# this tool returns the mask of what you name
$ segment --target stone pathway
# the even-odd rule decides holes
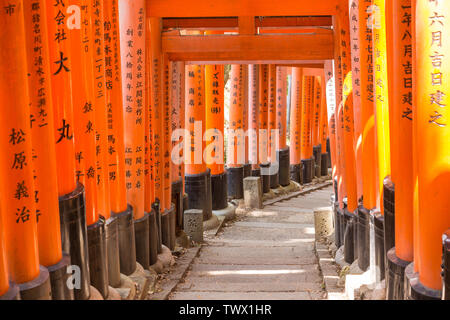
[[[329,206],[332,187],[328,187],[287,200],[268,205],[264,209],[247,212],[224,227],[216,237],[208,238],[191,264],[185,275],[171,293],[168,299],[235,299],[240,300],[253,299],[257,300],[272,299],[297,299],[301,300],[324,299],[326,295],[324,283],[315,249],[315,238],[313,209],[317,207]]]

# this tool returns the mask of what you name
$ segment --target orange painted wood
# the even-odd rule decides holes
[[[239,16],[238,19],[238,30],[240,35],[251,35],[256,34],[255,19],[256,18],[252,15],[250,16]]]
[[[259,169],[259,110],[259,66],[252,64],[248,66],[248,90],[249,94],[248,115],[248,126],[249,130],[248,135],[248,146],[249,160],[252,165],[252,170],[256,170]]]
[[[245,136],[245,164],[249,163],[249,139],[248,135],[249,123],[248,119],[249,119],[248,109],[249,105],[249,78],[248,65],[244,63],[242,70],[242,82],[241,87],[243,91],[243,129]]]
[[[2,226],[5,232],[7,261],[11,280],[19,284],[34,280],[39,274],[39,261],[34,181],[33,180],[33,159],[32,132],[30,126],[30,99],[27,74],[27,63],[24,22],[24,10],[23,1],[11,0],[0,12],[0,72],[0,102],[3,107],[0,117],[0,149],[2,153],[0,160],[0,210],[3,216]]]
[[[235,64],[231,64],[230,77],[231,85],[230,96],[229,127],[228,138],[227,145],[228,143],[227,152],[227,167],[239,167],[243,165],[245,161],[245,141],[243,127],[244,123],[243,122],[244,105],[243,100],[243,65]],[[234,130],[235,134],[233,135],[230,133]]]
[[[286,148],[286,135],[287,131],[286,127],[287,105],[287,67],[277,67],[276,70],[276,129],[279,130],[278,143],[278,150]]]
[[[52,96],[50,82],[50,75],[46,11],[44,1],[40,0],[36,2],[24,1],[24,13],[28,70],[29,75],[28,80],[30,99],[30,108],[32,143],[35,157],[33,161],[35,190],[36,194],[36,216],[38,224],[39,260],[42,265],[49,266],[58,263],[62,257],[59,205],[57,200],[58,196],[58,186],[57,177]],[[32,18],[36,15],[40,16],[39,21]],[[34,62],[39,60],[43,62],[40,66]]]
[[[304,160],[309,159],[313,156],[312,139],[312,109],[313,103],[314,81],[314,76],[303,76],[302,104],[301,125],[301,159]]]
[[[313,123],[312,130],[312,142],[313,146],[315,146],[319,144],[319,134],[320,120],[321,100],[322,96],[321,77],[316,76],[314,80],[315,82],[314,87],[313,108],[312,119]]]
[[[171,104],[172,130],[184,129],[184,121],[185,91],[185,66],[184,62],[172,62],[170,66]],[[183,171],[184,161],[176,165],[172,160],[171,164],[172,172],[172,183],[183,179],[184,175]],[[172,143],[172,148],[178,144],[183,145],[184,141],[180,137],[180,142],[174,141]],[[181,148],[179,152],[180,159],[184,160],[184,150]]]
[[[52,92],[54,111],[54,130],[56,145],[58,188],[58,193],[60,197],[73,191],[76,186],[75,163],[73,107],[71,81],[72,60],[70,55],[71,51],[70,41],[68,37],[69,30],[67,26],[67,16],[63,13],[68,9],[59,2],[56,6],[53,0],[46,0],[48,36],[49,43],[50,68]],[[59,14],[61,10],[64,15]]]
[[[259,158],[261,164],[267,164],[268,162],[268,118],[268,105],[269,91],[268,87],[269,71],[269,67],[267,64],[259,65]]]
[[[290,140],[290,165],[296,165],[301,163],[301,152],[302,134],[301,130],[302,118],[302,99],[303,77],[302,69],[297,67],[292,67],[292,74],[291,87],[290,122],[289,124],[290,132],[289,136]]]
[[[171,192],[172,188],[171,167],[171,150],[172,144],[171,137],[172,131],[171,114],[172,108],[170,102],[170,73],[169,60],[163,56],[163,83],[162,87],[163,101],[162,128],[163,140],[161,154],[162,152],[163,166],[163,197],[164,209],[170,210],[171,206]]]
[[[325,77],[324,73],[321,77],[321,105],[320,110],[319,133],[319,142],[321,145],[321,153],[323,154],[327,152],[327,140],[329,136],[328,131],[328,119],[327,108],[326,95],[325,90],[326,92],[326,84]]]
[[[144,215],[144,182],[145,130],[145,77],[145,1],[141,0],[121,0],[119,3],[119,11],[124,13],[119,15],[120,40],[122,75],[123,106],[124,122],[125,170],[127,196],[127,201],[133,208],[133,214],[135,220],[141,219]]]
[[[4,295],[9,289],[9,281],[8,266],[6,250],[6,243],[4,233],[4,228],[5,226],[3,218],[4,219],[0,208],[0,265],[0,296]]]
[[[122,74],[120,50],[120,40],[118,0],[103,0],[104,7],[105,35],[104,41],[105,49],[105,65],[106,93],[108,117],[108,174],[111,211],[117,213],[125,211],[127,207],[125,173],[124,134],[123,105],[122,82]]]
[[[337,139],[336,106],[336,91],[335,78],[334,65],[333,61],[329,60],[324,65],[324,72],[326,91],[326,99],[328,122],[328,134],[330,141],[330,147],[333,184],[336,184],[336,180],[338,176],[338,170],[337,147]]]
[[[449,107],[450,101],[448,93],[450,88],[450,63],[443,55],[450,51],[449,30],[450,18],[449,13],[450,3],[446,1],[417,1],[415,22],[417,81],[416,89],[417,97],[417,152],[414,156],[417,160],[419,195],[418,227],[419,247],[419,280],[424,286],[440,291],[442,287],[441,269],[442,257],[442,235],[450,224],[450,217],[448,210],[450,203],[448,192],[450,185],[450,114]]]
[[[269,74],[268,87],[269,93],[268,116],[268,131],[269,137],[268,154],[270,162],[276,161],[276,153],[278,140],[277,136],[276,125],[276,72],[277,68],[276,65],[270,64],[269,67]]]

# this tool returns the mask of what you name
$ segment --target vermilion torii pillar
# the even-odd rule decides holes
[[[3,221],[0,227],[0,300],[17,300],[20,298],[19,293],[19,287],[13,282],[9,280],[8,267],[7,257],[6,250],[6,243],[4,235],[5,231],[4,230],[4,224]],[[4,219],[2,216],[0,210],[0,219]]]
[[[245,153],[244,174],[244,178],[250,176],[251,176],[251,172],[252,168],[251,163],[249,163],[249,138],[248,134],[249,126],[249,68],[248,64],[244,64],[242,71],[242,83],[241,87],[243,92],[243,129],[245,136]]]
[[[29,79],[30,108],[32,143],[34,154],[33,164],[34,170],[34,181],[36,197],[36,217],[38,229],[39,257],[39,262],[49,270],[52,289],[52,300],[73,300],[73,290],[66,285],[68,264],[70,264],[70,258],[67,253],[63,254],[61,240],[59,206],[56,200],[58,196],[57,166],[56,159],[54,129],[52,94],[50,83],[50,76],[46,11],[44,1],[40,0],[36,6],[29,1],[24,2],[24,12],[27,56]],[[33,19],[33,15],[39,15],[41,19],[37,20]],[[43,61],[41,65],[34,63],[39,60]]]
[[[450,73],[450,63],[443,57],[450,48],[448,23],[450,23],[448,13],[450,9],[450,3],[443,1],[423,1],[417,0],[415,11],[416,63],[417,68],[416,77],[417,83],[415,89],[417,96],[413,121],[417,122],[417,134],[414,138],[417,142],[417,152],[414,159],[417,163],[418,182],[419,186],[418,234],[413,236],[418,238],[418,278],[410,283],[410,299],[440,299],[442,284],[441,274],[442,254],[442,236],[450,224],[450,218],[448,214],[449,202],[447,191],[450,186],[450,167],[448,161],[450,154],[449,148],[450,134],[450,119],[448,91],[450,87],[448,77]]]
[[[243,65],[235,64],[231,64],[230,77],[231,86],[230,95],[230,106],[229,123],[227,145],[227,177],[228,197],[234,199],[239,199],[243,198],[243,182],[244,174],[245,152],[245,134],[243,128],[243,116],[244,110],[243,95]]]
[[[313,155],[315,164],[314,169],[314,177],[320,177],[321,161],[321,145],[319,139],[320,117],[322,93],[322,86],[321,88],[322,82],[320,76],[315,76],[313,104],[312,115],[312,135]]]
[[[312,182],[313,172],[313,155],[311,134],[312,132],[312,108],[314,85],[314,76],[303,76],[302,101],[301,126],[301,160],[303,171],[302,176],[303,174],[303,184]]]
[[[269,73],[269,66],[266,64],[260,64],[259,67],[259,147],[258,147],[261,175],[263,193],[266,193],[270,191],[270,166],[268,150],[269,137],[268,122],[268,107],[269,91],[268,87]]]
[[[280,186],[288,186],[290,182],[289,148],[286,143],[286,137],[287,129],[286,124],[287,118],[287,67],[277,66],[276,71],[276,129],[279,133],[277,147],[277,159],[279,167],[278,172]]]
[[[22,300],[35,299],[47,300],[51,299],[51,293],[48,269],[39,265],[39,260],[35,190],[33,178],[33,157],[32,134],[30,126],[30,100],[27,75],[26,36],[24,26],[24,7],[22,1],[9,1],[6,10],[0,10],[0,45],[2,49],[2,62],[0,66],[1,77],[0,82],[0,100],[1,104],[8,107],[4,109],[0,118],[0,146],[2,153],[0,160],[0,211],[5,233],[7,262],[11,280],[19,285]]]
[[[269,93],[268,116],[268,131],[269,137],[268,150],[268,154],[270,162],[270,188],[274,189],[278,188],[279,184],[279,164],[277,159],[278,137],[279,133],[276,126],[277,116],[276,110],[277,88],[276,84],[277,82],[277,69],[276,65],[272,64],[269,67],[269,74],[268,87]]]
[[[298,183],[303,183],[301,155],[301,144],[302,136],[301,132],[302,114],[302,103],[303,75],[302,68],[296,67],[292,67],[291,94],[290,117],[290,167],[290,179]]]
[[[259,141],[259,66],[251,63],[248,67],[248,135],[248,147],[249,160],[252,167],[251,176],[260,176]]]
[[[60,3],[56,4],[48,0],[45,2],[47,10],[47,28],[49,43],[49,59],[54,119],[55,146],[57,161],[57,170],[59,205],[61,225],[62,251],[70,254],[71,264],[79,266],[80,270],[80,288],[74,288],[75,299],[82,300],[89,299],[90,293],[88,259],[86,252],[88,252],[84,186],[76,181],[74,137],[73,104],[72,96],[71,77],[72,68],[71,45],[68,35],[71,29],[77,28],[76,19],[69,19],[69,15],[60,15],[68,9]],[[68,13],[71,15],[77,14],[76,8],[75,10]]]
[[[132,207],[127,204],[125,173],[124,134],[123,102],[122,85],[122,74],[120,45],[119,12],[118,0],[106,1],[103,2],[104,6],[105,38],[104,36],[105,56],[105,89],[108,117],[107,127],[108,131],[108,148],[107,152],[108,158],[108,175],[111,213],[111,217],[106,221],[107,225],[106,230],[107,250],[109,285],[115,288],[120,287],[120,265],[126,263],[123,261],[129,258],[135,260],[133,251],[131,258],[129,253],[134,241],[134,234],[132,234],[130,228],[122,227],[127,225],[126,219],[132,215]]]
[[[327,104],[325,90],[326,92],[326,84],[325,77],[324,73],[321,77],[321,104],[320,111],[319,134],[319,140],[321,147],[321,176],[328,176],[328,169],[331,164],[329,162],[330,156],[327,150],[327,144],[329,144],[328,139],[329,141],[328,126]]]

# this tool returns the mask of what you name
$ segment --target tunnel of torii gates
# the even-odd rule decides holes
[[[0,299],[89,299],[92,285],[107,299],[110,287],[118,287],[121,274],[132,275],[138,263],[146,269],[155,262],[164,245],[173,251],[177,236],[183,232],[183,213],[187,208],[203,210],[203,221],[212,220],[214,211],[227,209],[230,199],[243,198],[243,178],[259,175],[263,192],[290,184],[290,180],[305,184],[332,171],[336,246],[344,246],[345,262],[357,260],[362,271],[374,268],[377,282],[385,279],[388,299],[449,299],[450,271],[450,71],[450,2],[445,0],[350,0],[320,1],[300,0],[270,1],[244,0],[2,0],[0,10],[0,217]],[[229,122],[224,122],[225,77],[230,83]]]

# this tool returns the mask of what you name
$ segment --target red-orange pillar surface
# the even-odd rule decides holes
[[[290,165],[299,165],[301,162],[301,150],[302,136],[301,132],[302,114],[302,99],[303,77],[303,72],[302,68],[294,67],[292,68],[291,93],[290,124]]]
[[[227,167],[232,168],[241,167],[245,161],[245,148],[244,143],[245,143],[243,127],[243,116],[244,110],[243,101],[242,78],[243,77],[242,73],[243,65],[233,64],[232,63],[230,73],[231,88],[230,93],[230,105],[229,126],[227,154]]]
[[[279,148],[278,143],[278,135],[276,129],[276,123],[277,119],[276,114],[276,99],[277,95],[276,90],[276,72],[277,68],[276,65],[271,64],[269,67],[269,74],[268,87],[269,93],[268,116],[268,131],[269,136],[268,153],[270,162],[272,163],[276,162],[276,150]]]
[[[396,189],[395,198],[395,250],[397,257],[405,261],[413,261],[413,198],[414,186],[413,175],[412,124],[412,80],[413,76],[412,59],[412,55],[404,55],[404,50],[412,45],[411,21],[403,18],[411,15],[411,0],[394,0],[392,22],[396,27],[393,31],[393,58],[392,63],[394,71],[392,75],[392,87],[396,89],[391,92],[392,98],[391,102],[393,117],[392,116],[393,123],[391,126],[391,141],[394,142],[391,148],[392,155],[396,152],[396,164],[392,161],[392,169],[393,177]],[[398,150],[396,151],[393,145],[397,146]]]
[[[328,116],[327,112],[326,91],[326,86],[325,75],[324,75],[322,76],[321,77],[321,101],[319,129],[319,142],[321,145],[321,153],[323,154],[327,153],[327,141],[329,137],[328,130]]]
[[[286,124],[287,106],[286,102],[287,96],[287,68],[279,66],[276,69],[276,92],[277,90],[276,99],[276,129],[279,130],[278,143],[278,150],[286,148]]]
[[[324,63],[324,73],[326,92],[326,100],[328,123],[327,125],[328,129],[328,134],[330,142],[330,154],[331,162],[333,183],[338,184],[338,170],[337,147],[337,141],[336,122],[336,93],[335,76],[334,65],[333,61],[329,60]],[[337,185],[335,185],[335,189],[337,190]],[[336,201],[339,199],[335,199]]]
[[[0,223],[1,221],[0,228],[0,297],[4,295],[9,291],[11,287],[10,288],[8,269],[7,257],[6,248],[6,240],[4,234],[4,229],[5,225],[4,218],[0,208]]]
[[[303,79],[302,102],[301,125],[301,160],[307,160],[312,158],[312,139],[311,135],[312,119],[312,105],[314,85],[314,76],[304,76]]]
[[[34,152],[34,157],[33,161],[36,209],[36,218],[38,225],[39,259],[40,263],[45,266],[50,266],[58,263],[62,258],[59,205],[58,204],[58,189],[53,114],[53,107],[50,83],[47,29],[45,4],[43,0],[34,1],[24,1],[24,12],[28,69],[29,76],[28,81],[29,86],[32,145]],[[39,15],[38,21],[32,18]],[[34,61],[42,61],[40,65]]]
[[[319,138],[319,126],[320,118],[321,96],[321,77],[315,76],[314,79],[314,94],[313,99],[312,122],[312,141],[313,147],[317,146],[320,143]]]
[[[164,204],[163,208],[166,210],[171,210],[171,191],[172,187],[171,168],[171,149],[172,144],[171,139],[172,126],[171,119],[171,113],[172,109],[170,103],[170,73],[169,60],[164,55],[163,60],[163,74],[162,81],[163,107],[162,122],[163,146],[162,150],[163,166],[163,194]],[[161,38],[161,32],[159,32],[159,42]]]
[[[248,65],[244,64],[243,67],[242,71],[242,75],[243,79],[241,87],[243,91],[243,128],[245,135],[245,164],[249,164],[249,138],[247,132],[248,134],[249,124],[248,120],[249,118],[248,110],[249,102],[249,89],[248,82],[249,78],[248,69]]]
[[[71,54],[71,47],[68,35],[70,32],[67,26],[69,22],[65,13],[67,8],[64,3],[51,0],[46,0],[48,36],[49,42],[50,69],[53,104],[54,108],[54,128],[56,144],[58,188],[58,195],[61,196],[71,193],[76,188],[75,159],[74,134],[73,104],[73,100],[71,77],[72,63]],[[77,23],[71,20],[72,25]]]
[[[120,40],[118,0],[104,0],[105,42],[105,67],[106,93],[108,117],[108,174],[111,211],[115,213],[124,212],[127,208],[127,204],[125,180],[125,164],[124,143],[123,99],[122,90],[122,72],[120,50]]]
[[[259,132],[259,66],[251,63],[248,67],[248,93],[249,97],[248,108],[248,139],[249,141],[248,146],[249,160],[252,166],[252,170],[259,170],[259,154],[258,150]]]
[[[417,152],[415,156],[417,161],[419,192],[418,230],[419,242],[418,253],[420,257],[418,262],[419,280],[426,287],[436,290],[442,289],[441,267],[442,259],[442,235],[450,224],[450,198],[447,193],[450,188],[450,114],[449,108],[450,102],[449,96],[450,82],[450,62],[444,55],[450,51],[450,15],[450,3],[446,1],[433,1],[417,0],[416,5],[416,17],[415,21],[417,81],[416,91],[417,95],[417,141]]]
[[[269,137],[268,126],[268,106],[269,92],[268,88],[269,70],[269,66],[266,64],[260,64],[259,67],[259,136],[259,159],[261,164],[268,164],[268,141]]]
[[[32,134],[30,126],[30,100],[27,75],[27,61],[25,41],[26,37],[24,28],[23,1],[15,1],[11,0],[0,10],[0,55],[1,59],[0,68],[0,104],[4,106],[0,119],[0,149],[2,153],[0,160],[0,210],[3,216],[2,229],[4,225],[6,244],[6,251],[10,276],[12,281],[21,284],[35,279],[39,274],[39,261],[34,181],[33,180],[33,167]]]

